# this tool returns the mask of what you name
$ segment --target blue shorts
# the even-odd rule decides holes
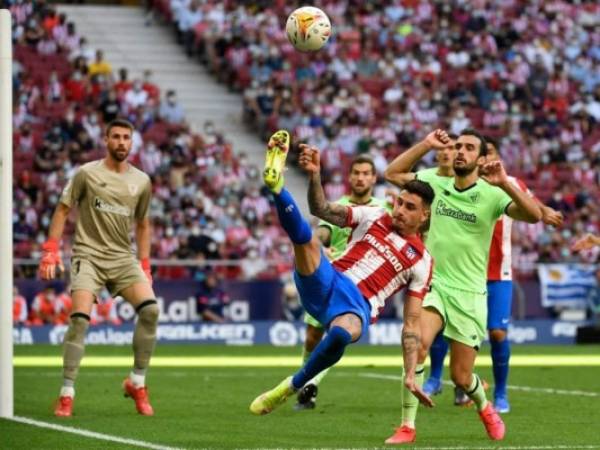
[[[321,252],[320,265],[312,275],[304,276],[295,271],[294,278],[302,304],[307,312],[327,328],[335,317],[347,313],[352,313],[358,316],[362,322],[362,332],[361,336],[365,334],[370,322],[370,305],[355,284],[346,276],[336,270],[328,259]]]
[[[500,280],[496,281],[487,281],[487,292],[488,314],[487,326],[488,330],[495,329],[501,329],[506,330],[510,321],[511,315],[513,284],[511,280]]]

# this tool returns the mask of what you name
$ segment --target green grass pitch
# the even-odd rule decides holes
[[[400,421],[400,367],[366,365],[334,368],[322,383],[316,410],[295,412],[292,400],[268,416],[258,417],[251,415],[248,408],[253,398],[293,372],[292,367],[152,367],[147,378],[151,400],[156,412],[154,417],[137,416],[132,400],[123,398],[119,385],[129,370],[125,367],[82,367],[77,384],[77,394],[73,418],[60,420],[52,417],[52,407],[61,383],[61,367],[41,367],[17,365],[15,369],[15,415],[120,437],[139,440],[169,447],[190,448],[380,448]],[[550,365],[541,367],[519,366],[511,369],[510,385],[517,387],[546,388],[550,391],[509,390],[512,412],[504,417],[507,427],[507,438],[500,443],[490,442],[473,408],[452,407],[452,388],[446,385],[442,395],[435,397],[437,405],[433,410],[420,410],[417,420],[418,434],[416,448],[600,448],[600,364],[585,366]],[[76,449],[137,448],[131,446],[0,420],[0,449]],[[266,357],[300,357],[300,348],[197,346],[165,346],[157,348],[156,356],[168,358],[234,356],[259,359]],[[547,355],[559,360],[562,355],[598,358],[600,346],[568,347],[514,346],[513,355]],[[346,357],[383,356],[400,356],[399,347],[356,347],[349,348]],[[47,346],[15,347],[15,357],[60,356],[60,348]],[[85,356],[116,357],[131,356],[130,348],[89,346]],[[485,379],[492,380],[491,367],[482,367],[476,370]],[[581,393],[556,393],[552,389]],[[489,349],[484,347],[481,354],[488,355]]]

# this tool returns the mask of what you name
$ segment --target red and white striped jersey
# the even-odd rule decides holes
[[[503,215],[496,223],[493,234],[489,254],[488,271],[488,275],[487,279],[491,281],[508,280],[512,280],[512,249],[511,236],[513,219],[507,215]],[[508,176],[510,182],[524,192],[533,197],[533,195],[523,181],[514,177]]]
[[[371,305],[371,321],[375,322],[387,299],[406,286],[407,294],[422,299],[428,291],[432,274],[433,259],[418,236],[404,237],[393,229],[392,219],[385,209],[378,207],[358,206],[349,208],[347,226],[352,228],[348,245],[344,253],[333,262],[334,267],[353,281]]]

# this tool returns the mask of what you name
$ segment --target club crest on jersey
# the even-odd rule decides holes
[[[475,192],[469,196],[473,203],[478,203],[480,199],[480,194],[479,192]]]
[[[409,260],[414,260],[417,256],[417,254],[415,250],[412,246],[408,246],[408,247],[405,252],[405,254]]]
[[[138,185],[134,184],[128,184],[128,189],[131,196],[135,196],[137,194],[138,190]]]

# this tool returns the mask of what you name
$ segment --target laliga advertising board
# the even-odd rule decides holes
[[[310,6],[306,6],[294,10],[289,16],[286,23],[286,33],[289,41],[298,51],[305,52],[314,52],[320,50],[327,42],[331,34],[331,24],[329,18],[323,11],[318,8]]]

